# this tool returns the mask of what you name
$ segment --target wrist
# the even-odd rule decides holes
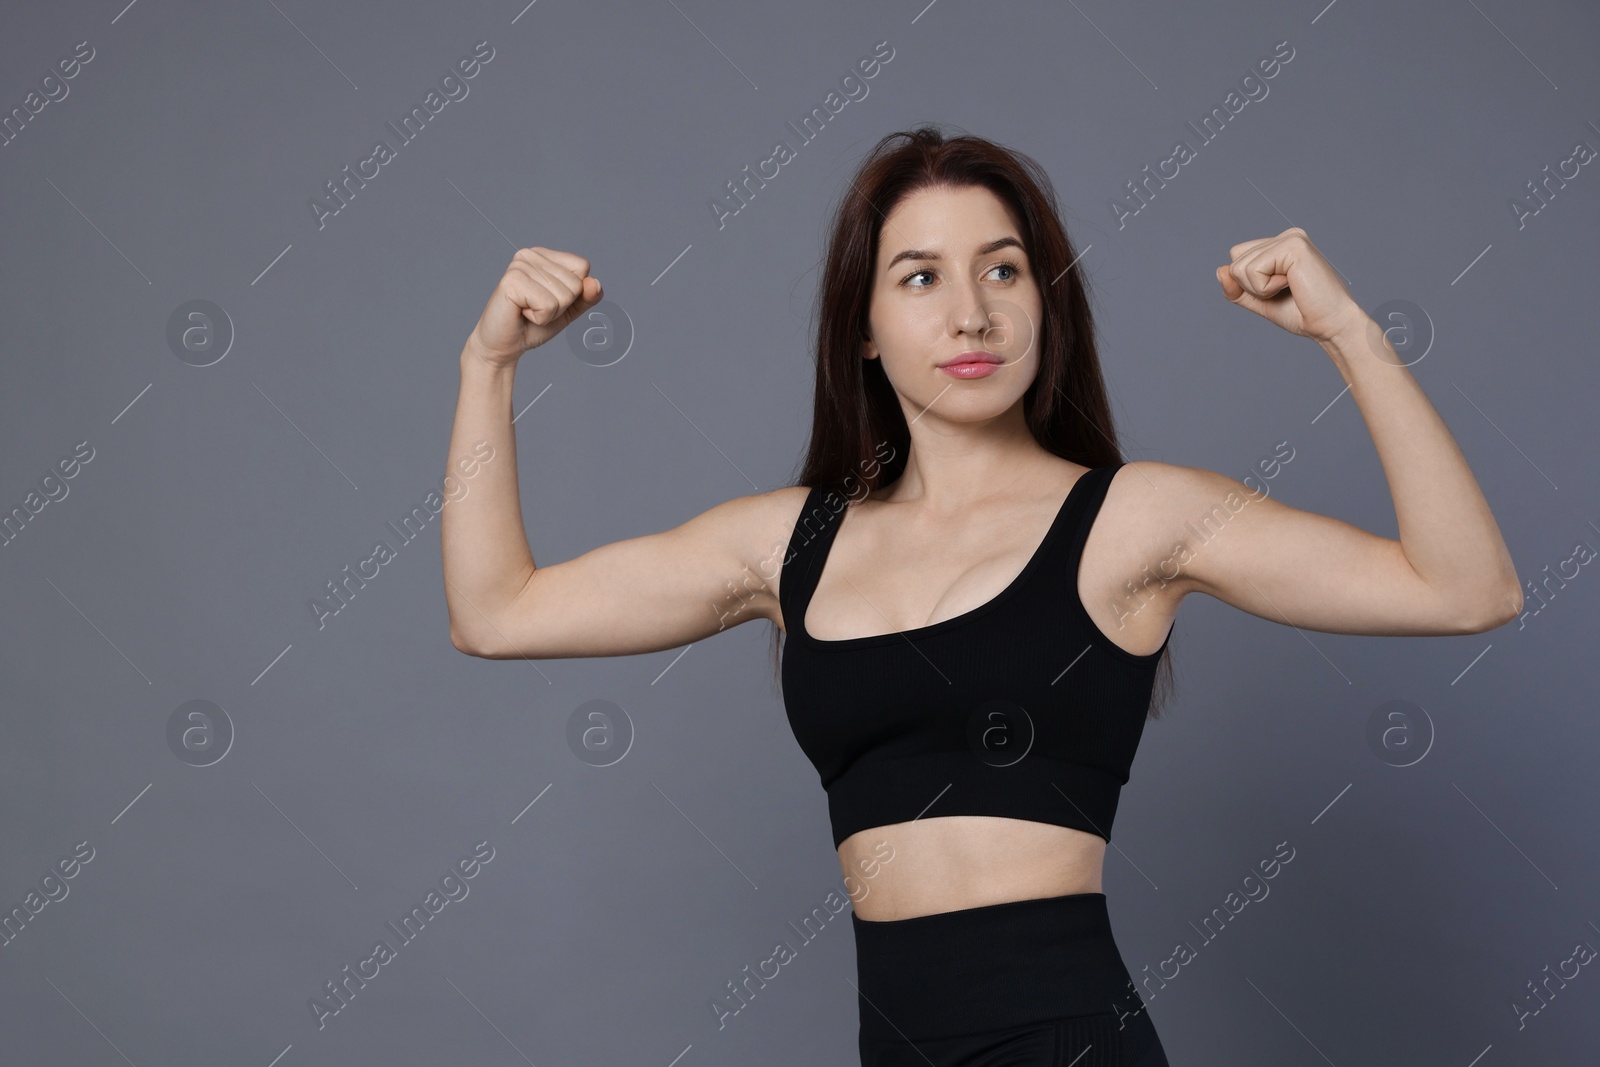
[[[460,358],[462,373],[488,373],[494,375],[514,375],[517,359],[508,359],[490,353],[479,341],[474,331],[468,337],[463,347]]]
[[[1404,363],[1393,351],[1381,326],[1363,311],[1351,315],[1350,320],[1327,338],[1319,339],[1318,343],[1343,371],[1360,360],[1376,359],[1392,366],[1400,366]]]

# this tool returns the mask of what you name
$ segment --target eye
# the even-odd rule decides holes
[[[990,268],[990,273],[996,270],[1004,269],[1010,272],[1010,276],[1000,280],[1010,282],[1021,273],[1021,268],[1017,263],[1007,260],[996,264]],[[928,288],[932,284],[924,285],[908,285],[911,280],[922,275],[932,275],[933,271],[929,268],[924,268],[908,275],[900,281],[899,285],[910,288]]]

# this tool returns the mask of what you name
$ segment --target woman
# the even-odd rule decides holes
[[[602,299],[584,258],[540,247],[517,252],[465,345],[451,457],[485,440],[501,455],[476,476],[478,491],[445,509],[442,532],[452,639],[459,650],[490,658],[619,655],[674,648],[759,617],[783,630],[783,700],[798,742],[820,772],[846,882],[871,885],[854,908],[862,1064],[1165,1065],[1161,1043],[1112,938],[1100,876],[1116,803],[1148,715],[1179,603],[1197,590],[1271,621],[1324,632],[1407,635],[1480,633],[1517,617],[1521,586],[1490,509],[1450,434],[1410,374],[1301,229],[1235,245],[1216,276],[1227,299],[1323,347],[1365,416],[1391,487],[1401,539],[1389,539],[1270,499],[1219,473],[1155,461],[1121,461],[1095,347],[1087,294],[1046,177],[1034,161],[992,143],[923,128],[883,138],[841,195],[822,277],[812,440],[798,485],[731,500],[665,532],[604,545],[570,561],[535,568],[521,523],[510,418],[514,363]]]

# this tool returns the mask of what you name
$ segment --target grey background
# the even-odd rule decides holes
[[[634,332],[626,358],[598,368],[559,340],[522,361],[516,426],[524,516],[541,564],[677,524],[722,500],[793,481],[810,414],[808,318],[828,208],[858,158],[884,133],[930,120],[995,139],[1039,158],[1055,182],[1094,289],[1105,364],[1128,454],[1244,475],[1285,440],[1296,453],[1271,485],[1280,500],[1394,536],[1393,505],[1362,418],[1321,350],[1222,300],[1212,273],[1232,244],[1303,225],[1369,311],[1399,299],[1424,308],[1433,334],[1415,373],[1467,454],[1527,582],[1600,540],[1594,425],[1595,172],[1590,164],[1520,228],[1508,202],[1580,140],[1599,146],[1594,10],[1578,3],[1304,3],[995,5],[661,3],[110,3],[12,6],[1,39],[0,110],[11,111],[84,39],[96,55],[0,154],[4,268],[0,512],[10,513],[81,440],[95,456],[0,554],[0,907],[9,912],[82,840],[95,856],[0,954],[0,1062],[21,1064],[854,1063],[855,989],[848,913],[804,944],[787,927],[843,889],[816,776],[789,736],[761,622],[681,650],[621,658],[491,662],[461,656],[448,641],[436,520],[320,631],[307,604],[441,482],[462,342],[516,245],[581,252]],[[1587,966],[1521,1028],[1513,1006],[1583,941],[1597,945],[1595,573],[1588,566],[1524,623],[1466,637],[1384,638],[1300,632],[1194,596],[1171,642],[1180,686],[1166,718],[1148,727],[1104,872],[1118,943],[1137,978],[1187,943],[1196,955],[1148,1003],[1174,1064],[1571,1064],[1593,1057],[1600,978]],[[496,850],[469,888],[320,1030],[307,1003],[484,839]],[[469,87],[319,231],[308,203],[481,40],[496,51]],[[1109,202],[1285,39],[1295,57],[1195,160],[1119,230]],[[197,298],[221,305],[237,333],[225,359],[196,368],[167,345],[168,316]],[[589,766],[567,742],[569,719],[594,698],[626,711],[632,746],[612,767]],[[191,699],[220,705],[236,733],[223,759],[197,768],[168,743],[168,722]],[[885,39],[895,56],[809,145],[788,130]],[[720,231],[708,201],[782,137],[799,155]],[[783,937],[799,955],[720,1031],[708,1004]],[[1295,858],[1212,940],[1200,924],[1285,840]],[[1374,744],[1371,723],[1391,700],[1414,705],[1407,734]]]

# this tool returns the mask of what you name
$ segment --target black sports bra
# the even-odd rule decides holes
[[[811,488],[793,531],[781,571],[780,604],[786,632],[781,668],[783,699],[791,729],[827,791],[834,846],[864,829],[927,817],[966,815],[1000,816],[1072,827],[1109,839],[1117,804],[1143,732],[1157,664],[1172,635],[1153,654],[1135,655],[1112,643],[1090,618],[1077,593],[1078,566],[1085,540],[1119,465],[1089,469],[1073,485],[1040,545],[1016,578],[993,599],[956,617],[909,630],[840,640],[815,640],[803,623],[846,504],[844,495],[823,487]]]

